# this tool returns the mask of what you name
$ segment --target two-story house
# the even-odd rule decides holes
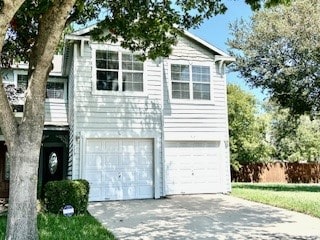
[[[137,54],[121,48],[119,44],[95,42],[89,36],[91,27],[66,35],[66,46],[63,58],[62,72],[59,77],[50,76],[47,93],[52,88],[64,96],[52,99],[49,93],[46,102],[46,120],[40,162],[39,177],[44,184],[47,180],[67,178],[73,179],[84,178],[90,182],[90,201],[96,201],[150,198],[157,198],[172,194],[184,194],[230,192],[230,178],[225,65],[235,60],[225,53],[204,41],[187,32],[177,40],[177,44],[168,58],[160,58],[153,60],[140,61]],[[58,169],[53,175],[48,169],[48,158],[54,151],[58,157]],[[0,153],[0,168],[6,169],[4,155]],[[17,79],[14,83],[20,85]]]
[[[45,103],[45,124],[42,143],[41,154],[39,164],[39,183],[41,185],[51,180],[59,180],[67,177],[66,171],[67,165],[69,142],[68,101],[68,78],[61,75],[62,56],[55,56],[53,63],[54,67],[48,80]],[[4,85],[15,85],[17,88],[26,89],[28,80],[27,76],[28,72],[28,68],[27,64],[14,64],[8,69],[2,69],[2,74]],[[9,165],[4,138],[0,130],[0,198],[7,198],[9,193]],[[52,152],[56,153],[59,160],[59,163],[56,170],[53,174],[48,167],[49,157]],[[22,117],[23,105],[15,105],[15,114],[18,119]]]

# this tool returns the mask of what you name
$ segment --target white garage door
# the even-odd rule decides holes
[[[220,164],[222,160],[219,157],[219,142],[167,142],[165,146],[166,182],[166,194],[184,194],[207,193],[211,193],[220,192],[221,186],[221,179],[220,174],[224,174],[220,170]]]
[[[119,200],[132,199],[153,198],[153,144],[152,140],[130,139],[88,139],[86,142],[86,149],[84,163],[84,178],[88,180],[90,184],[90,189],[89,200],[92,201]]]

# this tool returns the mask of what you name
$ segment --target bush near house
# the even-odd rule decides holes
[[[80,179],[78,180],[70,180],[52,181],[47,183],[44,187],[44,206],[47,211],[55,214],[62,213],[62,210],[65,205],[73,205],[76,215],[86,213],[88,204],[89,188],[89,183],[85,180]]]

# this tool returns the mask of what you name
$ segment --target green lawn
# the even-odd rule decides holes
[[[232,183],[232,195],[238,197],[253,201],[259,202],[295,211],[300,212],[320,218],[320,185],[302,184],[271,184],[249,183]]]
[[[39,231],[40,239],[47,240],[83,240],[81,239],[89,240],[116,240],[113,234],[105,229],[98,221],[89,214],[80,216],[69,217],[65,217],[61,215],[45,214],[38,214],[38,227]],[[5,215],[0,218],[0,239],[4,239],[5,237],[6,219]]]

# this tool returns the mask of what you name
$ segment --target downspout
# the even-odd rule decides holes
[[[224,193],[228,193],[231,192],[231,179],[230,162],[230,158],[229,137],[229,133],[228,114],[227,93],[225,95],[225,101],[226,117],[225,115],[227,125],[226,128],[226,134],[223,139],[220,139],[220,150],[226,160],[225,165],[221,171],[225,173],[221,178],[221,186],[225,186],[223,187],[225,188],[220,190]],[[231,64],[229,63],[235,62],[236,59],[232,57],[227,56],[229,57],[217,55],[215,57],[215,62],[218,62],[218,72],[224,80],[226,88],[227,88],[227,82],[226,75],[224,70],[226,65]]]

